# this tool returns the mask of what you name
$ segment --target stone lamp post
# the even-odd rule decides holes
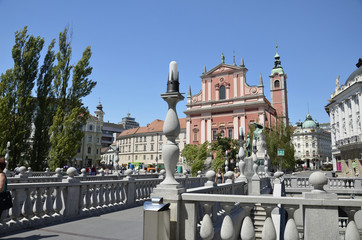
[[[169,72],[167,86],[167,92],[160,96],[167,102],[168,106],[168,110],[164,124],[163,128],[163,132],[167,139],[167,143],[162,150],[162,157],[164,160],[165,168],[166,172],[166,176],[163,182],[161,182],[161,185],[180,185],[175,179],[174,174],[177,162],[179,158],[179,148],[176,143],[176,139],[180,132],[180,126],[179,121],[176,110],[176,104],[180,101],[184,99],[184,97],[179,91],[179,75],[177,69],[177,63],[174,61],[172,61],[169,66]]]

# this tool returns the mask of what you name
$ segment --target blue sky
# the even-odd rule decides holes
[[[45,38],[46,46],[67,26],[72,28],[73,63],[79,60],[85,47],[90,45],[93,53],[91,64],[93,68],[92,79],[99,82],[92,93],[83,100],[92,114],[100,99],[104,108],[106,121],[117,123],[129,112],[143,126],[158,118],[164,120],[167,110],[167,104],[161,99],[160,94],[166,92],[166,86],[169,62],[173,60],[177,61],[180,77],[180,91],[187,93],[189,85],[194,95],[202,89],[200,77],[205,64],[208,70],[219,64],[222,52],[225,56],[227,64],[233,64],[233,50],[236,56],[236,63],[240,65],[240,57],[244,58],[245,64],[248,69],[247,82],[251,85],[258,84],[260,72],[264,80],[266,96],[270,99],[269,75],[273,66],[276,42],[278,44],[283,68],[288,76],[288,98],[290,122],[294,123],[299,120],[304,120],[309,108],[311,115],[320,122],[328,122],[329,118],[324,109],[335,87],[336,76],[341,75],[341,83],[345,82],[351,72],[355,70],[358,58],[362,57],[362,0],[280,1],[238,1],[192,0],[176,1],[128,0],[118,1],[64,0],[60,1],[38,0],[24,1],[12,0],[0,1],[0,73],[12,67],[11,49],[14,42],[14,32],[27,26],[30,34],[39,35]],[[178,104],[178,117],[184,117],[183,111],[186,110],[186,99]]]

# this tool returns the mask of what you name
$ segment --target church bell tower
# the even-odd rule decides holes
[[[283,69],[281,65],[280,57],[278,53],[278,48],[277,46],[277,51],[275,57],[274,66],[271,72],[270,78],[271,104],[276,110],[278,120],[282,120],[286,126],[289,125],[288,109],[287,92],[287,76]]]

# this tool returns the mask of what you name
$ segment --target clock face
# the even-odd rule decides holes
[[[252,95],[253,94],[256,94],[257,92],[257,88],[253,87],[251,90]]]
[[[192,102],[196,102],[197,101],[197,97],[194,97],[192,100]]]

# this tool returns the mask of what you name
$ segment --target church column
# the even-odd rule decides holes
[[[233,123],[234,127],[233,132],[234,132],[233,136],[234,134],[234,139],[238,139],[238,127],[239,129],[238,122],[238,117],[237,115],[233,115]]]
[[[359,129],[357,130],[360,135],[362,135],[362,92],[359,92],[358,95],[358,100],[359,116],[359,120],[357,117],[357,121],[359,122]]]
[[[210,133],[212,133],[211,124],[211,118],[208,118],[207,121],[207,141],[211,143],[212,138],[212,134]]]
[[[344,104],[344,111],[345,121],[345,125],[347,136],[345,136],[345,138],[349,138],[351,137],[351,133],[350,128],[351,128],[349,118],[350,120],[350,113],[347,101],[350,101],[350,99],[346,100],[345,100],[343,104]]]
[[[240,127],[242,127],[244,132],[244,135],[248,134],[246,133],[245,118],[245,114],[241,114],[240,117]]]
[[[215,89],[215,100],[219,100],[219,86],[220,88],[219,84],[216,84]]]
[[[356,101],[358,96],[357,95],[353,95],[351,99],[352,119],[352,125],[353,129],[352,136],[356,136],[358,133],[357,116]]]
[[[206,101],[206,80],[203,79],[202,82],[202,101]]]
[[[211,85],[211,79],[209,79],[208,82],[208,101],[211,101],[212,97],[211,99],[211,91],[212,93],[211,88],[212,88]]]
[[[190,144],[192,142],[190,141],[191,135],[191,130],[190,125],[191,127],[190,121],[188,118],[186,121],[186,144]],[[156,147],[158,147],[157,145]]]
[[[342,104],[338,104],[337,109],[338,107],[338,111],[339,125],[339,138],[340,136],[339,140],[342,140],[344,137],[343,121],[342,116],[343,112],[342,114]]]
[[[234,90],[234,97],[237,97],[238,84],[237,83],[237,74],[234,74],[234,79],[233,77],[234,82],[233,86]]]
[[[330,115],[331,116],[330,119],[331,135],[331,143],[332,149],[335,145],[335,141],[336,131],[335,116],[335,113],[333,109],[334,108],[329,109],[331,110]]]
[[[201,142],[200,142],[201,144],[205,142],[205,119],[203,118],[201,118]]]
[[[226,99],[229,99],[230,97],[230,85],[228,85],[230,84],[226,85]]]
[[[264,128],[265,126],[265,114],[264,109],[259,109],[259,114],[258,112],[259,118],[259,124],[261,124]]]

